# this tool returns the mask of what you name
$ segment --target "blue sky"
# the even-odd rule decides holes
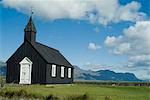
[[[2,0],[0,6],[0,60],[5,61],[8,59],[23,42],[24,36],[24,29],[29,19],[31,6],[33,7],[34,13],[33,18],[37,31],[37,35],[36,40],[39,42],[51,47],[58,49],[71,63],[71,64],[76,65],[84,69],[97,70],[102,69],[100,70],[108,69],[113,70],[119,72],[133,72],[137,76],[142,79],[149,79],[148,72],[150,68],[150,53],[147,51],[150,50],[149,38],[150,34],[150,23],[149,0],[115,0],[111,0],[108,2],[105,0],[97,0],[93,1],[89,0],[90,2],[78,0],[77,1],[71,0],[56,0],[55,2],[52,0],[46,0],[42,2],[41,1],[27,0],[18,1],[14,0]],[[143,35],[140,34],[143,32]]]

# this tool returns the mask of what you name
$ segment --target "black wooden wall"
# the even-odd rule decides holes
[[[20,66],[19,62],[25,57],[27,57],[33,62],[32,67],[32,71],[31,76],[32,74],[31,83],[37,83],[44,84],[46,79],[45,75],[46,67],[46,62],[32,46],[29,42],[28,43],[27,41],[23,43],[17,50],[10,58],[7,62],[7,67],[6,82],[9,83],[13,82],[18,83],[19,83],[20,79]]]
[[[37,83],[40,84],[44,84],[61,83],[72,83],[73,81],[73,67],[72,70],[72,78],[68,78],[68,70],[65,66],[65,77],[63,78],[60,77],[61,72],[60,71],[60,67],[61,69],[60,65],[57,65],[57,70],[56,75],[57,73],[56,77],[51,77],[51,68],[52,64],[48,64],[36,50],[27,40],[26,42],[24,42],[10,58],[11,59],[8,59],[7,63],[7,67],[6,82],[9,83],[13,82],[15,83],[19,83],[20,79],[20,66],[19,62],[25,57],[27,57],[33,62],[32,67],[32,71],[31,75],[32,75],[31,79],[31,83],[33,84]]]
[[[46,71],[46,83],[52,83],[50,84],[56,83],[60,83],[58,84],[64,83],[62,84],[67,83],[65,84],[70,83],[74,82],[73,81],[73,67],[72,69],[72,73],[71,78],[68,78],[68,67],[65,67],[65,69],[64,74],[65,74],[63,78],[61,76],[61,66],[59,65],[55,65],[57,66],[56,69],[57,67],[56,72],[56,77],[52,77],[51,75],[52,73],[51,69],[52,71],[52,66],[51,68],[52,64],[47,64]]]

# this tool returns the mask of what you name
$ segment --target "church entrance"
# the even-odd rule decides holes
[[[30,59],[26,57],[20,62],[20,80],[19,84],[31,84],[31,75],[32,67],[32,63]]]

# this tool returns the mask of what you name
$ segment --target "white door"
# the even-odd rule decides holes
[[[31,75],[32,67],[32,63],[30,59],[26,57],[20,62],[20,80],[19,84],[31,84]]]
[[[20,84],[30,84],[30,65],[28,64],[22,64],[21,66],[20,79]]]

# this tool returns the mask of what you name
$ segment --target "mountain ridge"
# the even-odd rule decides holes
[[[109,70],[97,70],[99,71],[84,70],[82,69],[77,66],[74,66],[75,68],[74,76],[75,80],[97,80],[112,81],[143,81],[139,79],[132,73],[127,72],[125,73],[117,73],[113,71]]]

